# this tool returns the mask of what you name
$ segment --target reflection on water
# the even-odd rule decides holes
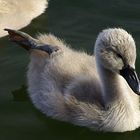
[[[36,110],[30,102],[29,100],[20,101],[24,98],[25,90],[26,89],[21,86],[26,83],[26,75],[27,65],[29,60],[27,52],[21,48],[17,47],[9,42],[8,41],[7,37],[0,39],[0,106],[0,139],[12,140],[19,139],[23,140],[28,138],[29,139],[39,139],[45,138],[50,140],[65,139],[82,139],[80,140],[88,139],[101,140],[99,139],[118,140],[122,139],[125,140],[135,140],[139,139],[140,135],[140,130],[124,133],[99,133],[91,131],[89,129],[72,125],[67,123],[64,123],[47,118]],[[32,36],[39,32],[50,32],[54,34],[59,37],[64,39],[76,49],[83,49],[91,53],[93,49],[95,39],[97,35],[102,29],[110,27],[121,27],[132,33],[136,41],[138,58],[136,67],[139,72],[140,68],[140,63],[139,59],[140,55],[139,50],[140,40],[139,42],[140,34],[140,9],[139,11],[140,4],[140,0],[133,0],[133,2],[129,0],[123,0],[125,1],[117,0],[107,0],[85,0],[51,0],[50,3],[49,8],[47,12],[36,19],[26,28],[23,31],[30,33]],[[16,102],[13,98],[13,94],[16,99]]]

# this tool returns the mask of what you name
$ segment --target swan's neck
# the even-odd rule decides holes
[[[106,105],[111,104],[111,105],[115,103],[116,104],[117,102],[117,104],[121,102],[123,102],[128,107],[129,105],[135,107],[135,106],[139,106],[139,96],[134,93],[133,92],[128,85],[124,78],[118,74],[107,69],[100,65],[101,66],[97,66],[99,67],[99,72],[102,85],[102,91],[105,104]]]
[[[133,92],[128,85],[124,78],[119,75],[108,70],[103,67],[98,65],[98,69],[101,81],[103,98],[104,100],[106,111],[105,109],[103,124],[102,123],[103,128],[102,129],[113,131],[128,131],[133,130],[140,126],[140,121],[139,116],[140,118],[139,103],[139,96],[134,93]]]
[[[120,84],[121,86],[119,76],[116,74],[106,69],[101,66],[100,67],[100,77],[102,85],[102,90],[103,96],[105,103],[105,104],[114,102],[114,100],[115,102],[117,98],[118,100],[121,95],[121,91],[122,93],[121,89]]]

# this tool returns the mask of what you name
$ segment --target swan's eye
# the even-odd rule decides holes
[[[116,53],[117,57],[118,57],[122,59],[123,59],[122,55],[118,53]]]

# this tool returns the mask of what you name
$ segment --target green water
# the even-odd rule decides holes
[[[70,124],[57,121],[47,118],[34,108],[30,101],[25,99],[19,94],[24,94],[24,91],[19,88],[26,84],[26,75],[27,65],[29,60],[27,52],[21,48],[16,46],[8,41],[7,37],[0,39],[0,106],[0,140],[13,140],[17,139],[24,140],[32,139],[36,140],[40,139],[53,140],[71,140],[75,139],[88,140],[99,140],[103,139],[114,140],[139,140],[140,136],[140,129],[132,132],[122,133],[99,133],[91,131],[87,128],[75,126]],[[27,27],[22,30],[34,36],[37,32],[50,32],[61,38],[65,39],[67,43],[71,45],[75,48],[84,50],[90,53],[92,53],[93,48],[95,39],[97,35],[102,29],[110,27],[121,27],[125,29],[131,33],[135,39],[137,47],[137,62],[136,67],[139,74],[140,74],[140,54],[139,50],[140,40],[140,0],[74,0],[51,0],[47,12],[36,19]],[[19,95],[19,98],[15,99],[16,97],[13,96],[13,90],[15,96]],[[15,89],[20,89],[18,91]]]

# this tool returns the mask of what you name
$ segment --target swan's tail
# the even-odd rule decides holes
[[[38,16],[44,12],[46,7],[48,6],[48,0],[22,0],[24,1],[16,0],[12,1],[8,0],[0,0],[0,20],[1,18],[0,25],[0,38],[8,34],[2,30],[5,28],[9,28],[18,30],[28,25],[31,21],[33,19]]]

